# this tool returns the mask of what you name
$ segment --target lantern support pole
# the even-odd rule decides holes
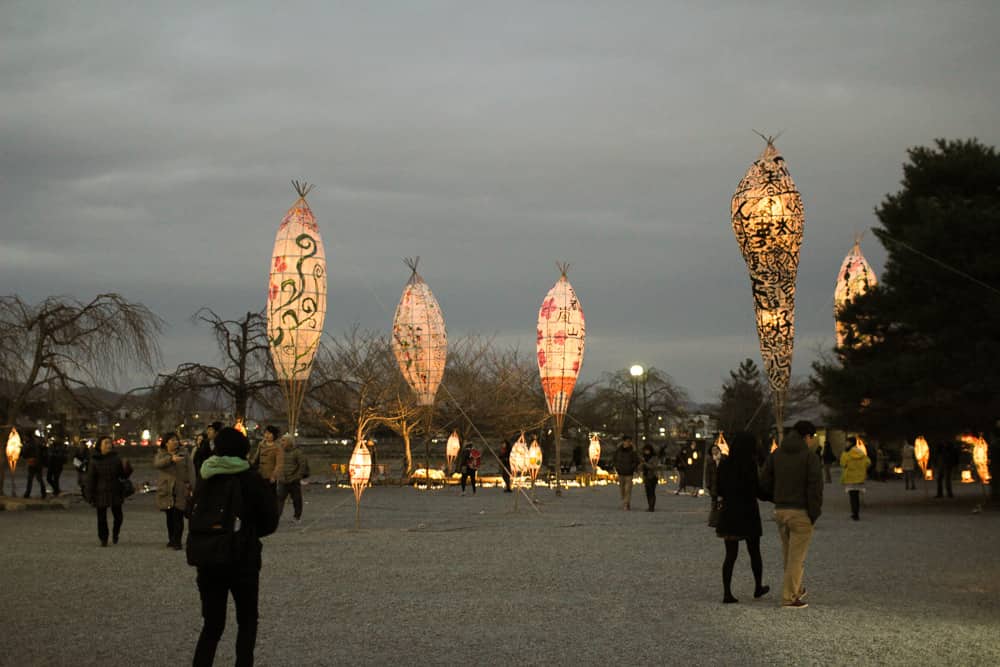
[[[430,455],[431,433],[433,414],[433,403],[427,406],[425,414],[425,477],[426,487],[429,492],[430,488],[431,478],[430,471],[430,465],[429,461]]]
[[[562,495],[561,482],[561,441],[564,418],[564,414],[554,414],[555,444],[555,478],[556,486],[555,493],[558,497]]]

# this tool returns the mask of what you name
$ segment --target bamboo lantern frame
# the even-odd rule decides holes
[[[431,289],[417,271],[420,257],[403,259],[405,263],[411,270],[411,275],[404,288],[394,316],[391,345],[401,373],[414,393],[418,404],[424,408],[425,444],[425,470],[430,471],[429,457],[434,403],[445,369],[447,358],[447,334],[442,311]],[[430,484],[428,471],[428,489]]]
[[[766,142],[766,148],[748,170],[736,189],[731,202],[732,227],[750,276],[760,348],[771,391],[779,443],[782,437],[785,397],[790,377],[794,344],[794,306],[795,288],[804,224],[804,213],[801,197],[789,173],[784,159],[774,146],[774,137],[761,136]]]
[[[558,263],[560,277],[544,298],[538,314],[536,354],[542,388],[545,395],[548,409],[554,420],[556,491],[557,495],[561,494],[561,441],[564,420],[584,356],[586,329],[584,313],[575,291],[567,279],[568,263]]]
[[[871,266],[863,255],[860,248],[860,237],[857,237],[851,250],[843,261],[838,274],[834,294],[834,308],[835,330],[838,347],[843,347],[848,332],[847,325],[843,324],[840,319],[841,312],[851,301],[875,287],[878,283],[877,277]]]
[[[371,453],[364,441],[357,443],[350,458],[349,471],[350,480],[356,502],[356,527],[360,528],[360,504],[361,498],[370,481],[372,470],[372,460]]]
[[[282,219],[276,237],[272,257],[267,304],[267,329],[271,355],[277,379],[286,402],[289,432],[294,435],[305,390],[322,334],[326,311],[327,280],[325,251],[316,220],[305,198],[314,186],[292,180],[298,198]]]

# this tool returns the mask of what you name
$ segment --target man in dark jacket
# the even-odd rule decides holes
[[[784,578],[782,596],[782,607],[796,609],[808,606],[802,599],[806,592],[802,584],[805,561],[816,521],[821,513],[823,486],[820,459],[813,452],[816,440],[816,427],[808,421],[798,421],[777,449],[766,461],[761,480],[761,489],[772,497],[775,507],[774,514],[782,544],[784,564]]]
[[[278,524],[278,509],[274,490],[252,470],[246,460],[249,450],[249,440],[235,428],[221,428],[216,434],[213,455],[206,459],[200,470],[201,478],[195,493],[195,513],[200,498],[208,495],[210,485],[226,482],[224,478],[235,475],[239,480],[242,503],[239,532],[248,531],[242,543],[244,547],[237,560],[229,564],[197,568],[197,583],[202,603],[203,627],[198,640],[193,661],[196,667],[213,663],[217,646],[225,627],[227,599],[231,592],[235,604],[238,627],[236,642],[236,665],[252,665],[257,631],[259,586],[262,546],[259,538],[274,533]],[[193,536],[189,530],[189,551]]]
[[[204,438],[195,452],[193,460],[195,471],[196,479],[200,479],[200,469],[205,460],[214,454],[215,446],[215,442],[218,433],[222,430],[223,426],[220,421],[213,421],[206,429]]]
[[[42,499],[46,499],[46,488],[43,479],[42,473],[44,466],[45,449],[42,442],[38,436],[28,433],[26,438],[26,442],[21,451],[21,458],[25,463],[27,467],[27,485],[23,498],[29,498],[32,489],[33,481],[37,479]]]
[[[48,463],[46,479],[55,496],[61,496],[60,479],[66,460],[67,452],[67,448],[66,444],[58,439],[54,439],[50,444],[48,450]]]
[[[630,511],[630,501],[634,474],[639,464],[639,457],[633,445],[631,436],[624,435],[621,443],[615,452],[613,462],[618,476],[623,510]]]

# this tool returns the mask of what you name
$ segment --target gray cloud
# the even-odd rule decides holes
[[[320,185],[309,200],[321,223],[330,261],[329,330],[387,327],[407,273],[400,256],[423,255],[422,271],[441,301],[452,336],[479,331],[531,350],[538,303],[556,278],[555,260],[572,261],[571,277],[587,313],[590,337],[583,373],[592,377],[638,360],[665,369],[701,400],[717,391],[721,378],[745,356],[757,357],[748,280],[729,225],[729,198],[762,145],[749,129],[785,133],[778,142],[804,198],[807,220],[799,278],[796,374],[805,374],[818,344],[832,345],[832,284],[855,233],[874,225],[873,207],[898,187],[906,148],[940,137],[977,137],[996,145],[1000,50],[993,34],[1000,12],[992,2],[778,3],[706,7],[699,3],[412,3],[298,4],[240,3],[207,10],[197,3],[138,8],[134,3],[23,2],[0,8],[0,231],[0,283],[27,298],[115,290],[151,305],[171,323],[163,345],[169,363],[210,355],[211,345],[185,319],[202,305],[233,314],[262,306],[270,247],[278,221],[294,198],[287,180],[302,177]],[[870,234],[862,246],[878,271],[886,255]]]

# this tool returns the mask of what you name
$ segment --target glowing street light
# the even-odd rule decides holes
[[[645,414],[646,392],[646,370],[641,364],[634,364],[629,368],[629,372],[632,378],[633,392],[634,422],[634,435],[637,448],[639,441],[639,416],[640,408],[638,387],[641,378],[643,390],[643,414]]]

